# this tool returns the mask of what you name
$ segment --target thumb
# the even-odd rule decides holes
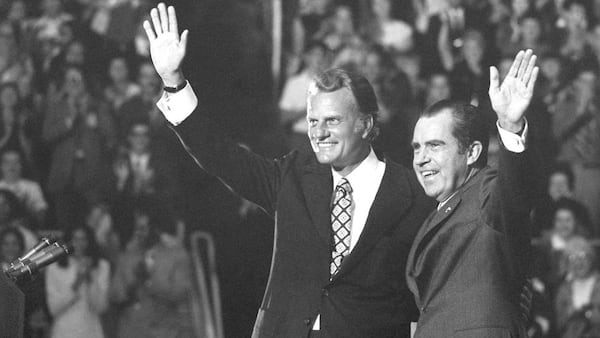
[[[490,76],[489,93],[495,93],[499,91],[500,82],[499,81],[499,73],[496,67],[492,66],[490,68]]]

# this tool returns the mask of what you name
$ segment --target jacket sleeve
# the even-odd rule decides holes
[[[244,147],[235,143],[224,134],[215,123],[207,117],[207,113],[199,105],[193,113],[177,126],[172,126],[186,150],[190,154],[197,164],[207,172],[217,177],[228,187],[238,194],[262,207],[269,215],[274,215],[276,207],[276,196],[285,167],[286,159],[278,160],[268,160]]]

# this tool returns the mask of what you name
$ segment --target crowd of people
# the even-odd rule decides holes
[[[29,289],[26,330],[30,336],[79,337],[79,333],[145,337],[146,329],[164,330],[165,338],[178,329],[185,335],[190,333],[188,294],[191,287],[189,259],[183,244],[182,218],[193,204],[185,198],[186,187],[176,160],[184,152],[156,105],[163,87],[149,58],[148,42],[140,24],[156,1],[9,0],[0,3],[0,258],[4,266],[36,243],[45,229],[59,230],[73,243],[75,253],[65,261],[47,269],[44,282]],[[411,168],[412,164],[411,132],[421,110],[446,97],[468,101],[490,112],[490,164],[495,165],[498,142],[488,96],[489,65],[497,65],[503,78],[517,50],[532,48],[539,57],[540,73],[534,100],[527,115],[536,144],[541,145],[547,190],[534,211],[536,262],[533,274],[534,303],[530,331],[538,337],[593,337],[600,329],[600,272],[595,245],[600,234],[600,110],[598,90],[600,65],[600,1],[570,0],[338,0],[300,0],[286,13],[283,84],[277,96],[279,131],[284,134],[284,148],[312,152],[307,136],[306,91],[312,76],[327,68],[340,67],[364,73],[375,89],[379,105],[380,134],[375,142],[375,151]]]

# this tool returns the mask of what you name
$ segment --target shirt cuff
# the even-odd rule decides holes
[[[198,100],[190,84],[186,80],[186,87],[175,93],[168,93],[164,91],[160,99],[156,104],[159,109],[167,120],[173,125],[177,125],[184,121],[196,108],[198,104]]]
[[[500,127],[499,122],[496,123],[499,134],[500,139],[505,148],[510,151],[515,153],[519,153],[523,152],[526,148],[526,140],[528,132],[528,123],[525,119],[525,124],[523,130],[520,135],[516,133],[511,132]]]

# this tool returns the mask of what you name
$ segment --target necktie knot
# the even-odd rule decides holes
[[[336,192],[340,191],[345,194],[346,193],[350,193],[352,192],[352,188],[349,182],[346,178],[342,178],[336,187]]]

